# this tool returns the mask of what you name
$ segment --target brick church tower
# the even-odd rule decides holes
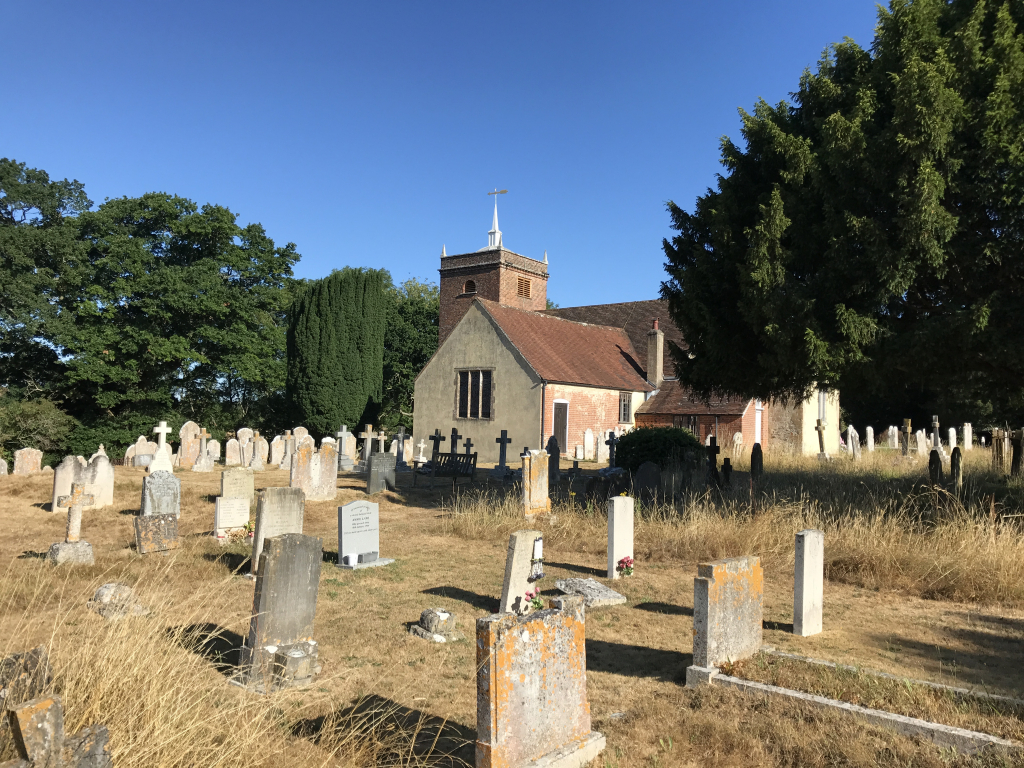
[[[546,309],[548,269],[546,253],[543,261],[538,261],[504,249],[498,223],[496,197],[492,227],[488,234],[488,246],[475,252],[448,256],[442,248],[440,274],[439,345],[443,343],[468,309],[473,299],[480,298],[517,308],[536,311]]]

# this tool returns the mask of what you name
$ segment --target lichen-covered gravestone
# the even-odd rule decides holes
[[[301,534],[303,529],[305,497],[301,489],[273,487],[262,489],[258,495],[252,550],[251,563],[252,573],[256,575],[265,540],[274,537],[289,533]]]
[[[62,704],[60,696],[47,696],[31,700],[9,710],[9,720],[15,737],[14,741],[20,760],[3,765],[18,768],[22,766],[38,768],[61,766],[65,768],[112,768],[113,764],[109,748],[109,732],[105,725],[88,726],[70,736],[65,735]]]
[[[225,466],[238,466],[242,464],[239,441],[233,438],[227,441],[225,451]]]
[[[221,476],[221,497],[230,498],[242,498],[250,502],[255,498],[254,479],[252,470],[245,468],[232,468],[224,471]]]
[[[140,516],[153,516],[172,515],[176,518],[180,518],[181,481],[170,472],[158,471],[143,478],[140,512]]]
[[[173,514],[164,514],[162,515],[138,516],[134,519],[137,552],[142,555],[158,552],[166,552],[179,548],[177,516]]]
[[[616,592],[609,587],[591,578],[567,578],[556,580],[555,584],[558,589],[567,594],[581,596],[584,600],[587,609],[613,606],[627,603],[627,598],[621,594]]]
[[[522,455],[523,499],[524,512],[526,516],[550,512],[551,506],[548,490],[549,477],[548,468],[549,457],[546,451],[540,451],[530,450]]]
[[[379,527],[379,508],[377,503],[361,500],[356,500],[338,508],[338,567],[347,570],[384,566],[394,562],[393,558],[380,558]]]
[[[317,644],[313,638],[317,594],[322,558],[322,539],[292,532],[267,539],[265,550],[260,554],[259,571],[255,587],[250,628],[241,652],[239,672],[232,681],[260,693],[267,693],[284,688],[310,684],[320,671]]]
[[[26,475],[42,471],[41,470],[42,451],[32,448],[23,448],[14,452],[14,462],[13,475]]]
[[[586,678],[585,611],[582,597],[567,597],[552,599],[553,609],[543,610],[524,617],[507,614],[497,614],[477,620],[477,717],[476,768],[525,768],[529,766],[585,766],[604,749],[606,742],[604,735],[592,730]]]
[[[314,501],[333,500],[337,494],[338,463],[339,459],[337,443],[331,438],[323,438],[318,456],[318,464],[317,471],[313,476],[314,483],[310,494],[307,494],[307,498]]]

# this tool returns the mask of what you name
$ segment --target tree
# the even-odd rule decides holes
[[[411,431],[412,425],[414,384],[416,377],[433,355],[438,346],[439,290],[435,284],[409,279],[396,288],[391,288],[383,363],[383,400],[380,419],[382,425],[391,431],[402,425]]]
[[[1024,331],[1024,261],[1019,257],[1024,237],[1024,35],[1024,6],[1019,2],[987,3],[980,0],[894,0],[882,11],[871,52],[848,40],[827,49],[815,73],[805,72],[791,103],[759,103],[751,114],[741,111],[745,149],[723,138],[722,161],[726,171],[689,214],[673,203],[668,205],[676,235],[664,243],[669,277],[661,289],[688,348],[672,350],[680,380],[703,397],[725,392],[763,398],[802,397],[816,384],[841,388],[847,409],[855,399],[901,403],[912,400],[975,412],[1024,413],[1024,351],[1016,341]]]
[[[390,275],[384,270],[346,268],[332,272],[328,277],[306,283],[296,300],[290,319],[287,340],[287,391],[295,419],[319,436],[332,435],[344,424],[357,425],[364,422],[376,422],[382,401],[384,343],[388,317]]]

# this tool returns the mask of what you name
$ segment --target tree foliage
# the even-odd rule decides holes
[[[616,446],[616,465],[635,473],[644,462],[651,462],[663,467],[666,460],[682,461],[687,453],[701,452],[703,449],[696,437],[689,430],[675,427],[640,427],[625,433],[619,440]]]
[[[815,72],[805,72],[790,103],[758,103],[751,115],[741,110],[744,148],[724,138],[718,187],[698,198],[693,214],[669,203],[675,237],[664,243],[669,277],[661,289],[689,348],[672,350],[680,380],[704,397],[725,392],[763,398],[803,397],[814,384],[840,388],[848,411],[852,401],[914,402],[975,412],[1024,413],[1024,351],[1016,341],[1024,332],[1024,30],[1024,3],[975,0],[894,0],[882,11],[871,52],[848,40],[827,49]]]
[[[383,363],[383,402],[379,421],[388,431],[404,425],[410,431],[412,427],[413,401],[415,378],[434,354],[438,346],[439,292],[437,285],[410,279],[389,290],[390,297]]]
[[[385,270],[346,268],[331,273],[328,277],[305,284],[291,314],[287,340],[287,391],[295,419],[317,435],[332,435],[344,424],[376,423],[382,402],[385,332],[388,322],[390,277]]]

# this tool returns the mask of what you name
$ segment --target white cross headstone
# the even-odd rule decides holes
[[[171,431],[166,422],[162,420],[157,427],[153,428],[153,433],[157,434],[158,444],[156,453],[152,461],[148,467],[147,472],[151,474],[156,471],[160,471],[173,472],[173,466],[171,460],[170,446],[166,443],[166,435]]]

